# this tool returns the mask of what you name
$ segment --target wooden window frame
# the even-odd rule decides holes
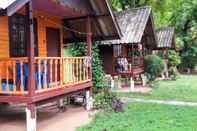
[[[27,26],[28,26],[27,20],[25,15],[18,14],[14,14],[14,15],[9,17],[9,50],[10,48],[9,53],[10,57],[26,57],[28,56],[27,47],[28,49],[28,44],[27,44],[29,37],[27,36],[28,34]],[[18,23],[14,23],[13,20],[14,16],[17,19],[18,19],[22,18],[24,22],[23,25],[24,23],[24,35],[23,42],[24,40],[23,46],[24,48],[20,48],[22,49],[24,49],[24,54],[20,53],[19,49],[20,51],[19,43],[14,43],[13,36],[13,30],[12,28],[13,24],[17,24],[17,26],[21,26],[19,22]],[[37,20],[38,19],[34,18],[34,27],[35,43],[35,56],[38,56],[38,41]],[[16,36],[19,41],[20,34],[19,36],[19,31],[16,31],[18,36]],[[19,27],[16,28],[19,29]],[[15,20],[17,21],[19,20]]]

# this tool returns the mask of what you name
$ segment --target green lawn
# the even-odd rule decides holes
[[[152,91],[148,93],[122,93],[118,95],[122,96],[138,98],[153,99],[176,100],[187,101],[190,101],[197,102],[197,76],[191,75],[181,75],[179,79],[175,81],[158,81],[154,83],[154,86]]]
[[[182,107],[166,105],[152,104],[145,104],[133,103],[128,105],[128,106],[123,113],[111,113],[107,115],[102,113],[98,114],[92,122],[88,125],[77,130],[78,131],[197,131],[197,107]]]

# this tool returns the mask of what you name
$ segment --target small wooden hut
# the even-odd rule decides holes
[[[154,53],[159,54],[157,55],[162,55],[163,60],[164,58],[165,67],[164,72],[164,76],[162,76],[168,78],[168,51],[171,50],[176,50],[175,34],[175,28],[173,27],[163,27],[158,29],[157,28],[156,32],[158,40],[158,44],[156,49],[154,49]]]
[[[156,47],[157,43],[156,35],[154,25],[152,11],[150,7],[146,6],[144,7],[136,8],[125,10],[127,11],[116,12],[115,15],[122,33],[123,34],[121,38],[121,39],[114,40],[102,41],[102,45],[99,46],[100,51],[100,55],[103,63],[103,67],[106,74],[109,74],[113,76],[119,76],[134,77],[144,73],[144,56],[145,56],[152,53],[152,50]]]

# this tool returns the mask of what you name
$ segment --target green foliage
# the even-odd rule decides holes
[[[169,69],[169,73],[172,80],[177,80],[179,77],[180,76],[178,72],[176,67],[170,67]]]
[[[144,63],[145,67],[143,68],[145,68],[145,72],[149,78],[151,82],[152,81],[155,80],[160,74],[161,76],[162,71],[163,73],[164,67],[164,63],[162,59],[158,56],[154,55],[147,55],[145,58]]]
[[[93,46],[93,63],[92,67],[93,73],[93,83],[95,88],[96,88],[95,90],[99,89],[104,88],[104,72],[102,67],[102,63],[100,59],[98,47],[96,43],[94,43]]]
[[[102,91],[102,92],[95,95],[94,100],[94,107],[95,109],[99,109],[103,110],[107,112],[113,111],[114,110],[113,108],[113,104],[115,100],[116,102],[117,98],[116,94],[105,90],[106,91]]]
[[[104,72],[103,70],[101,61],[99,57],[99,51],[96,43],[93,43],[92,51],[93,53],[92,69],[93,73],[93,79],[94,91],[98,91],[96,90],[103,88],[104,86],[104,80],[103,82],[104,76]],[[83,43],[78,43],[74,45],[73,44],[72,52],[73,56],[84,56],[88,53],[86,53],[87,49],[87,45]]]
[[[168,56],[169,66],[172,67],[176,67],[181,63],[181,59],[177,52],[173,51],[168,51]]]
[[[182,59],[182,63],[181,66],[187,68],[192,69],[196,66],[197,62],[197,46],[193,46],[184,51],[181,55]]]

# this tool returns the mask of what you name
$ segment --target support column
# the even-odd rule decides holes
[[[146,76],[143,74],[141,74],[142,86],[146,86]]]
[[[36,112],[36,108],[35,104],[28,104],[26,108],[26,125],[27,131],[36,131],[37,129],[36,128],[37,124],[36,117],[37,117]]]
[[[29,71],[28,80],[28,86],[29,96],[33,96],[35,92],[35,80],[34,76],[35,78],[34,72],[35,74],[34,65],[34,50],[35,46],[34,33],[33,16],[32,0],[31,0],[26,4],[25,8],[26,6],[26,13],[28,24],[27,28],[29,32],[28,39],[27,38],[28,48],[28,67]]]
[[[89,74],[89,78],[91,79],[92,82],[92,58],[93,60],[92,55],[92,33],[91,24],[91,20],[89,16],[88,15],[86,22],[86,27],[87,35],[86,39],[87,43],[87,54],[90,58]],[[93,99],[92,95],[93,97],[93,91],[91,86],[86,92],[86,108],[88,111],[92,109],[93,107]]]
[[[63,100],[62,98],[58,100],[58,107],[60,108],[64,107],[64,98]]]
[[[111,75],[111,89],[114,89],[115,85],[114,84],[114,79]]]
[[[134,81],[132,77],[130,79],[130,90],[133,91],[135,86],[134,83]]]
[[[86,28],[87,32],[87,38],[86,36],[87,45],[87,54],[90,58],[90,66],[89,69],[90,67],[89,78],[93,79],[92,78],[92,36],[91,25],[91,21],[90,17],[87,17],[86,26],[87,30]]]
[[[91,95],[91,90],[87,90],[86,93],[86,110],[89,111],[93,108],[93,99]]]

